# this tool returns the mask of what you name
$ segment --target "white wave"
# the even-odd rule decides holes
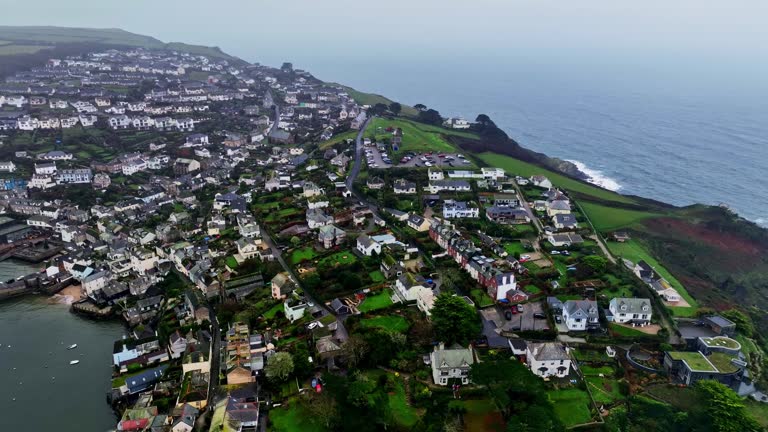
[[[567,160],[572,163],[582,172],[588,177],[588,182],[612,191],[619,191],[622,187],[616,180],[604,175],[601,171],[589,168],[582,162],[575,160]]]

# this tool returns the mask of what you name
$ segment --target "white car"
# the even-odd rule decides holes
[[[431,167],[432,165],[433,164],[429,162],[425,162],[424,165],[427,167]]]

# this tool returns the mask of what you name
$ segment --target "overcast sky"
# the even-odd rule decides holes
[[[384,1],[320,0],[131,0],[124,2],[113,0],[0,0],[0,25],[47,25],[97,27],[117,27],[169,41],[180,41],[218,46],[248,60],[274,64],[286,59],[300,60],[321,57],[343,60],[397,54],[398,59],[416,56],[439,59],[447,56],[502,57],[523,57],[532,61],[558,57],[592,60],[618,58],[692,58],[699,62],[736,61],[740,63],[765,62],[768,57],[768,0],[647,0],[634,2],[610,0],[466,0],[388,0]]]

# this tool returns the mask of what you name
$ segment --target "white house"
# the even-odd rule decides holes
[[[367,256],[372,256],[375,252],[377,255],[381,253],[381,244],[373,240],[366,234],[362,234],[357,238],[356,247],[361,253]]]
[[[556,342],[535,343],[528,342],[526,352],[526,363],[533,374],[544,378],[554,376],[562,378],[568,376],[571,364],[571,360],[568,353],[567,348],[560,343]]]
[[[428,171],[428,179],[431,181],[443,180],[445,178],[444,174],[442,170],[438,169],[429,168]]]
[[[16,171],[16,165],[11,161],[4,161],[0,162],[0,172],[5,172],[12,173]]]
[[[569,300],[564,303],[562,314],[563,320],[569,331],[583,331],[589,328],[599,326],[599,315],[596,301],[586,300]]]
[[[552,187],[553,186],[551,182],[547,177],[540,175],[535,175],[530,178],[532,184],[535,186],[548,189]]]
[[[100,271],[90,275],[86,277],[82,280],[82,287],[85,291],[87,296],[92,296],[94,292],[103,289],[111,279],[109,272],[105,271]]]
[[[238,250],[238,254],[245,259],[249,259],[254,257],[259,254],[259,248],[257,242],[252,239],[245,238],[241,238],[236,241],[237,248]]]
[[[608,321],[619,323],[629,323],[633,325],[643,326],[649,324],[651,319],[652,311],[651,300],[644,298],[613,298],[609,304],[609,313],[607,317]]]
[[[469,372],[472,365],[475,361],[471,344],[467,349],[457,344],[447,349],[442,342],[439,345],[435,346],[434,350],[430,355],[430,361],[434,383],[438,385],[448,386],[450,379],[458,379],[465,385],[469,383]]]
[[[416,296],[415,294],[418,309],[422,311],[427,317],[431,316],[431,310],[434,306],[435,298],[434,292],[430,288],[419,287],[416,291]]]
[[[399,179],[394,182],[393,187],[393,192],[396,194],[416,194],[416,185],[414,182],[410,182],[403,179]]]
[[[462,218],[479,218],[479,208],[470,206],[467,202],[461,201],[445,200],[443,207],[443,217],[447,219]]]

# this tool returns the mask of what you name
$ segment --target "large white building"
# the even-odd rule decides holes
[[[446,349],[443,343],[438,344],[430,355],[430,360],[434,384],[448,386],[451,379],[459,379],[463,385],[470,383],[469,377],[469,373],[471,366],[475,362],[472,347],[465,348],[457,344],[451,347]]]
[[[563,320],[569,331],[582,331],[599,326],[599,314],[596,301],[587,300],[569,300],[564,303],[562,314]]]
[[[617,323],[629,323],[633,325],[638,325],[643,326],[650,323],[652,314],[651,300],[644,298],[613,298],[609,304],[609,310],[610,314],[606,315],[608,320]]]
[[[468,202],[461,201],[445,200],[443,207],[443,217],[447,219],[462,218],[479,218],[479,208],[468,205]]]

